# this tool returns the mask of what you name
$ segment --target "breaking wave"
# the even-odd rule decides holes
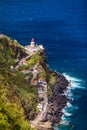
[[[67,90],[64,91],[63,95],[67,96],[67,98],[73,101],[77,99],[83,94],[87,94],[86,92],[80,91],[85,89],[84,85],[85,87],[84,83],[85,85],[85,83],[86,82],[81,79],[74,77],[71,76],[65,73],[63,73],[64,77],[70,82],[69,87],[68,85]],[[68,100],[66,105],[62,110],[63,114],[61,118],[60,124],[54,128],[56,129],[54,130],[73,130],[74,128],[74,126],[72,124],[72,119],[74,115],[74,112],[79,109],[79,107],[74,105],[74,101],[73,103],[69,101]],[[78,93],[78,95],[76,94],[75,93],[76,90]]]

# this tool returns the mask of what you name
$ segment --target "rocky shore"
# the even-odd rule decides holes
[[[63,91],[66,90],[69,84],[69,83],[64,76],[59,73],[58,72],[55,84],[52,89],[52,95],[48,102],[48,107],[47,114],[43,122],[40,122],[36,128],[39,130],[54,130],[53,128],[54,126],[59,124],[60,123],[62,114],[63,114],[62,109],[65,107],[68,100],[66,96],[63,95]]]
[[[67,97],[63,95],[63,92],[67,87],[69,83],[65,78],[64,76],[58,73],[58,75],[56,79],[56,82],[52,89],[52,96],[49,101],[49,106],[46,118],[46,120],[51,122],[53,127],[54,125],[58,124],[61,120],[61,117],[63,113],[62,112],[63,106],[64,108],[66,104],[68,99],[67,98]]]

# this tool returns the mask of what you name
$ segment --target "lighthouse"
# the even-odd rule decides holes
[[[30,43],[30,46],[33,47],[35,47],[35,42],[33,37]]]

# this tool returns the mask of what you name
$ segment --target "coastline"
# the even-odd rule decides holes
[[[31,71],[28,67],[28,70],[23,68],[21,71],[26,77],[26,73],[25,72],[29,73],[31,72],[33,76],[31,79],[31,85],[36,86],[34,85],[39,85],[40,87],[39,91],[38,92],[38,97],[42,96],[41,101],[43,97],[43,108],[41,108],[41,110],[38,114],[36,118],[34,120],[30,120],[31,128],[37,128],[39,130],[53,130],[53,129],[55,126],[60,124],[62,115],[64,114],[63,109],[67,104],[67,101],[70,100],[66,97],[68,96],[63,93],[66,92],[69,85],[69,83],[65,76],[64,76],[61,74],[56,72],[54,76],[55,79],[53,84],[50,84],[53,86],[50,86],[50,91],[52,92],[49,98],[48,97],[47,90],[48,92],[48,84],[47,79],[43,80],[44,75],[41,76],[43,76],[42,79],[38,77],[38,80],[33,80],[37,77],[38,73],[40,73],[43,71],[38,68],[38,65],[39,67],[41,61],[40,60],[37,66],[37,61],[36,61],[34,66],[33,67]],[[16,48],[20,47],[19,48],[19,52],[21,49],[21,52],[18,63],[14,69],[15,69],[16,72],[18,68],[22,65],[28,65],[28,63],[27,59],[31,57],[28,53],[24,53],[27,50],[23,50],[23,52],[22,51],[22,49],[24,49],[22,46],[17,46],[17,45],[13,47]],[[41,52],[37,54],[37,57],[44,55],[42,56],[44,56],[42,60],[43,66],[46,66],[46,68],[43,67],[44,71],[45,70],[46,75],[49,71],[49,76],[50,74],[50,68],[47,68],[46,54],[44,53],[44,49],[41,49]],[[3,36],[4,39],[8,41],[9,39],[9,38],[5,36],[5,37]],[[36,57],[33,56],[38,50],[35,52],[33,52],[32,57],[35,59]],[[12,46],[8,43],[7,46],[11,48]],[[34,81],[38,81],[38,83],[36,84],[34,84]],[[22,53],[23,53],[24,56],[24,57],[21,58]],[[38,47],[34,45],[33,47],[35,48]],[[31,47],[31,46],[32,45],[28,46]],[[33,60],[31,59],[30,59],[31,61]],[[24,55],[25,54],[26,54],[26,56]],[[46,70],[49,69],[48,71]],[[40,85],[38,84],[41,83]],[[33,48],[32,49],[33,51]]]
[[[59,124],[60,120],[61,122],[61,117],[63,113],[62,110],[66,105],[68,100],[67,97],[68,96],[63,95],[64,91],[65,90],[66,90],[69,84],[69,83],[66,79],[62,74],[58,73],[57,76],[55,85],[53,87],[52,91],[53,93],[51,99],[49,101],[49,106],[47,114],[47,121],[48,119],[51,123],[52,121],[52,126],[56,126],[54,125]]]
[[[62,75],[63,74],[58,73],[57,74],[56,82],[52,89],[52,95],[50,99],[47,101],[49,102],[47,114],[45,119],[44,122],[40,122],[36,128],[39,130],[54,130],[54,127],[59,124],[60,124],[62,115],[64,114],[62,110],[63,110],[63,109],[67,104],[67,100],[68,102],[67,96],[64,95],[64,90],[65,92],[69,84],[68,80]]]

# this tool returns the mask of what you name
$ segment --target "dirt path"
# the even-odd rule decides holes
[[[32,71],[33,76],[31,80],[31,84],[33,84],[33,81],[37,75],[37,72]]]

